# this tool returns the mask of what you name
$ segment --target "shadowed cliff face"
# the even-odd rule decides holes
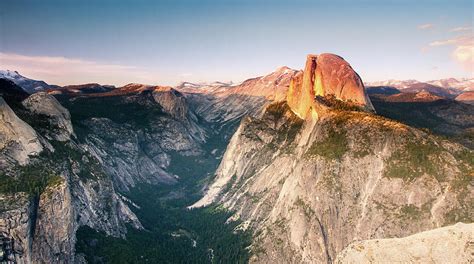
[[[314,111],[316,105],[314,98],[317,96],[333,96],[337,99],[354,104],[368,111],[375,111],[366,93],[362,81],[359,76],[344,59],[336,55],[326,53],[319,55],[308,55],[304,71],[297,74],[291,81],[287,98],[288,104],[294,113],[304,119],[310,114],[317,115]]]

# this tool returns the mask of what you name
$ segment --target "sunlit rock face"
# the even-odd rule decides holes
[[[294,113],[305,119],[309,113],[314,112],[316,101],[313,99],[317,96],[328,96],[332,95],[337,99],[355,104],[368,111],[375,111],[365,91],[363,83],[360,77],[344,59],[334,54],[325,53],[318,55],[308,54],[304,72],[298,74],[291,80],[287,98],[288,104]]]
[[[399,238],[377,239],[358,241],[352,243],[340,253],[337,256],[335,263],[408,263],[415,261],[418,263],[470,263],[474,250],[471,245],[474,234],[474,224],[457,223],[457,224],[418,233],[407,237]]]

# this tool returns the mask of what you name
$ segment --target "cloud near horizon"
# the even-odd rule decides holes
[[[457,28],[453,28],[449,31],[453,32],[457,32],[468,31],[472,30],[472,27],[455,27]]]
[[[434,27],[434,24],[428,23],[427,24],[423,24],[419,25],[418,26],[417,28],[421,30],[423,30],[430,29]]]
[[[51,84],[64,85],[75,84],[79,84],[87,82],[95,82],[104,84],[123,85],[132,82],[153,84],[158,78],[157,74],[145,70],[138,67],[79,59],[62,57],[44,56],[29,56],[12,53],[4,53],[0,52],[1,69],[15,70],[28,77],[41,79]],[[116,83],[109,83],[112,79]],[[87,76],[87,80],[84,80],[84,76]]]
[[[445,46],[453,46],[454,48],[453,53],[452,51],[452,56],[457,62],[461,64],[466,71],[473,75],[474,67],[474,34],[470,34],[466,35],[462,35],[455,38],[435,41],[428,44],[432,47]]]

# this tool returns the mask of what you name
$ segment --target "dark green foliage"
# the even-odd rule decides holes
[[[124,195],[140,206],[140,209],[130,206],[146,230],[139,230],[129,227],[125,239],[109,237],[104,234],[85,227],[80,228],[77,233],[77,239],[76,249],[78,253],[84,253],[89,263],[211,263],[211,248],[214,256],[212,263],[247,263],[249,258],[248,248],[251,242],[250,232],[235,231],[239,222],[226,223],[232,214],[224,210],[214,207],[189,210],[185,208],[202,197],[201,191],[203,180],[210,177],[217,167],[220,160],[216,158],[217,153],[222,153],[230,136],[236,127],[237,123],[226,128],[221,128],[221,134],[210,135],[202,153],[196,156],[187,156],[177,152],[169,152],[172,161],[166,171],[179,176],[179,181],[173,185],[150,185],[142,184],[137,186]],[[193,248],[193,240],[197,242]]]
[[[327,137],[317,141],[313,142],[312,146],[308,150],[305,155],[312,156],[317,155],[326,158],[330,160],[340,160],[343,156],[348,150],[348,143],[345,131],[342,130],[342,128],[329,129],[327,133]]]
[[[474,215],[472,211],[472,206],[467,205],[465,204],[461,204],[460,207],[451,209],[451,210],[445,213],[446,220],[445,225],[454,224],[460,222],[468,223],[472,223],[474,220]]]
[[[266,109],[266,114],[267,114],[273,117],[274,120],[280,120],[285,114],[289,109],[288,105],[283,101],[284,102],[279,102],[268,105]]]
[[[427,141],[423,142],[422,140],[413,139],[404,144],[394,151],[388,160],[384,176],[392,178],[400,178],[409,181],[421,176],[426,173],[427,174],[435,176],[438,180],[442,181],[443,173],[441,166],[443,163],[440,156],[441,151],[439,146],[437,146],[431,141]]]
[[[63,180],[60,176],[46,166],[42,166],[39,164],[32,165],[28,165],[23,167],[17,167],[17,177],[12,177],[4,174],[0,174],[0,193],[8,193],[25,192],[32,196],[39,196],[45,190],[47,186],[54,185]]]
[[[435,130],[439,126],[447,122],[434,114],[431,110],[431,108],[438,107],[448,107],[449,102],[445,101],[427,102],[386,102],[374,97],[371,97],[372,101],[377,112],[377,114],[396,120],[400,121],[412,126],[420,128],[428,128],[431,130]],[[407,113],[411,113],[408,116]]]
[[[53,141],[52,144],[55,149],[53,153],[48,153],[48,161],[54,161],[57,163],[59,162],[70,169],[72,168],[72,164],[77,162],[77,169],[79,169],[78,176],[84,181],[91,179],[96,179],[106,177],[105,173],[101,165],[97,159],[87,152],[80,149],[76,146],[72,145],[72,143],[65,143],[57,142]]]
[[[273,141],[268,144],[269,149],[275,149],[279,147],[283,147],[283,151],[291,152],[292,146],[297,135],[301,129],[304,123],[304,121],[293,113],[285,101],[271,104],[267,106],[264,118],[267,121],[273,122],[273,128],[277,134]]]
[[[237,180],[237,176],[234,174],[231,178],[226,184],[222,191],[222,193],[228,193],[236,182]]]
[[[72,163],[77,163],[79,171],[79,176],[82,180],[95,179],[99,177],[105,177],[105,173],[96,159],[89,154],[84,152],[70,143],[51,141],[55,151],[44,150],[39,156],[35,158],[26,166],[21,166],[17,165],[15,168],[8,172],[0,174],[0,193],[26,192],[33,196],[37,196],[41,194],[47,186],[56,184],[63,179],[59,176],[64,169],[71,170]],[[83,161],[83,157],[87,157],[87,161]]]
[[[16,113],[21,119],[27,123],[34,129],[41,134],[54,134],[59,132],[60,128],[52,122],[50,120],[52,119],[48,116],[43,114],[35,113],[28,111],[23,111],[20,109],[16,111]]]
[[[389,101],[383,97],[375,96],[371,96],[371,100],[376,110],[377,114],[399,121],[414,127],[427,129],[433,133],[440,135],[446,136],[472,149],[474,145],[473,133],[469,130],[473,125],[470,117],[474,114],[474,106],[458,102],[454,100],[438,100],[430,102],[397,102]]]
[[[74,126],[75,132],[81,140],[90,132],[90,128],[85,125],[84,121],[94,118],[107,118],[116,123],[121,124],[135,126],[141,128],[147,128],[152,120],[156,119],[156,117],[166,115],[160,106],[153,99],[150,93],[126,97],[122,96],[77,97],[73,98],[62,96],[57,97],[61,104],[68,109],[71,115],[71,120]]]
[[[315,211],[311,208],[311,206],[305,203],[302,199],[298,197],[296,201],[295,202],[295,206],[296,206],[302,209],[305,215],[308,219],[310,219],[315,215]]]
[[[187,198],[181,199],[165,198],[177,188],[162,186],[141,185],[130,191],[129,198],[140,205],[142,209],[133,209],[147,231],[129,228],[126,239],[109,237],[88,228],[81,228],[77,233],[78,242],[76,248],[78,252],[86,253],[88,263],[99,263],[93,260],[100,259],[107,263],[160,263],[210,263],[209,249],[214,249],[214,263],[246,263],[249,256],[247,248],[250,244],[251,238],[249,233],[240,231],[234,234],[238,222],[225,223],[232,214],[216,207],[204,208],[189,210],[184,207],[191,201]],[[196,247],[193,247],[193,240],[196,240]],[[186,233],[176,237],[176,233]]]
[[[0,78],[0,95],[6,102],[14,111],[19,108],[23,108],[21,102],[29,96],[29,94],[25,92],[22,88],[17,85],[10,80]]]
[[[345,111],[362,111],[361,107],[355,104],[350,101],[343,101],[336,98],[335,95],[331,94],[332,95],[320,96],[316,96],[315,100],[322,104],[336,110]]]

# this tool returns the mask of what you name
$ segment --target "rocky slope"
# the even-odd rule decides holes
[[[196,156],[202,153],[202,145],[206,139],[206,132],[198,123],[198,118],[188,105],[183,95],[174,89],[167,87],[136,85],[129,85],[105,93],[89,94],[85,96],[59,96],[61,102],[70,110],[78,136],[79,140],[100,162],[108,174],[112,175],[116,186],[121,190],[125,191],[139,183],[149,183],[154,184],[175,182],[178,178],[168,171],[172,156]],[[84,106],[89,109],[85,114]]]
[[[204,197],[191,207],[206,206],[214,202],[236,212],[233,218],[245,221],[241,228],[253,230],[252,262],[267,263],[317,263],[334,261],[337,255],[353,241],[360,240],[405,236],[462,221],[472,222],[474,217],[472,175],[474,166],[471,151],[457,144],[438,138],[418,129],[375,115],[361,103],[343,102],[349,97],[340,97],[334,96],[305,99],[300,107],[296,99],[291,106],[284,102],[270,104],[261,118],[245,118],[232,138],[213,181]],[[304,120],[299,109],[307,109],[308,104],[316,114],[307,115]],[[367,100],[363,87],[357,85],[358,93],[353,97]],[[339,83],[340,80],[325,80],[329,83]],[[305,85],[295,85],[296,89],[304,89]],[[297,80],[305,79],[296,75]],[[299,95],[301,90],[292,92]]]
[[[75,256],[75,232],[81,226],[88,226],[109,235],[121,237],[125,235],[127,223],[136,228],[142,228],[140,222],[128,206],[135,205],[117,191],[126,192],[140,183],[161,184],[173,184],[180,179],[170,171],[185,170],[179,163],[184,159],[192,159],[194,163],[206,165],[206,159],[217,160],[221,154],[222,145],[227,139],[219,133],[232,134],[241,118],[246,113],[256,114],[267,101],[275,95],[272,85],[281,83],[281,89],[286,91],[292,71],[283,67],[279,72],[253,80],[211,96],[202,94],[196,95],[185,94],[169,87],[132,84],[117,88],[106,89],[96,85],[69,86],[28,95],[11,82],[1,79],[1,94],[9,100],[4,105],[5,112],[15,117],[17,122],[12,127],[23,133],[30,131],[38,140],[19,141],[25,135],[17,135],[12,139],[4,137],[10,141],[18,141],[27,144],[36,143],[43,150],[41,154],[30,152],[24,155],[21,164],[14,160],[5,165],[7,169],[0,177],[8,179],[8,183],[0,186],[0,192],[4,197],[1,205],[6,207],[0,218],[5,223],[0,230],[5,241],[15,241],[17,251],[4,250],[7,258],[42,263],[70,263],[76,259],[81,260],[82,256]],[[231,105],[220,112],[217,125],[226,129],[215,130],[210,119],[206,120],[212,111],[196,113],[197,106],[196,101],[201,101],[215,98],[220,103],[236,102],[243,107]],[[249,109],[250,103],[245,100],[254,96],[259,103]],[[14,153],[11,149],[4,148],[4,159]],[[13,200],[19,195],[25,199]]]
[[[76,95],[80,94],[101,93],[108,92],[112,91],[115,87],[116,86],[106,85],[102,85],[95,83],[87,83],[89,84],[73,85],[69,85],[61,87],[56,87],[53,89],[47,89],[48,93],[55,94],[65,94]]]
[[[419,233],[403,238],[381,239],[370,240],[354,242],[340,253],[339,253],[334,263],[434,263],[466,263],[471,260],[474,253],[473,241],[474,237],[474,224],[466,224],[458,223],[458,224]]]
[[[48,94],[44,92],[39,92],[30,96],[22,102],[23,106],[28,110],[33,113],[40,116],[45,116],[44,119],[48,120],[49,124],[48,129],[44,133],[47,138],[62,142],[70,140],[73,133],[73,128],[69,111],[62,106],[53,96]]]
[[[0,97],[0,123],[2,124],[0,127],[0,167],[4,168],[11,164],[17,163],[23,165],[27,163],[31,156],[36,156],[44,149],[35,130],[16,115],[3,98]]]
[[[206,85],[185,83],[174,88],[137,84],[130,84],[119,88],[90,84],[50,89],[30,95],[10,81],[0,80],[0,119],[0,178],[0,258],[15,260],[20,263],[69,263],[85,261],[83,256],[75,253],[76,231],[84,225],[114,237],[125,237],[127,230],[144,228],[133,211],[140,208],[125,196],[142,184],[152,184],[158,186],[186,186],[178,184],[182,179],[174,173],[193,178],[200,167],[221,163],[205,196],[194,207],[220,203],[235,213],[232,219],[244,220],[241,228],[253,231],[252,262],[331,262],[354,241],[400,237],[462,221],[473,222],[472,152],[457,144],[403,124],[373,114],[374,109],[360,78],[345,60],[334,54],[309,55],[304,72],[282,67],[268,75],[250,79],[240,84],[215,83]],[[436,108],[435,114],[416,108],[411,114],[424,122],[435,120],[439,131],[465,130],[471,125],[467,104],[449,104],[422,90],[413,104],[432,104],[429,109]],[[385,100],[375,106],[376,110],[401,109],[388,104],[399,104],[407,95],[396,95],[397,100]],[[151,197],[159,200],[182,196],[183,189],[176,189],[164,197]],[[205,172],[189,182],[200,189]]]
[[[112,236],[124,236],[127,224],[141,229],[141,224],[123,199],[115,190],[112,178],[104,170],[99,161],[84,146],[78,145],[74,138],[70,138],[72,128],[69,113],[54,97],[43,93],[35,94],[18,103],[19,96],[8,95],[8,91],[18,91],[14,84],[6,82],[0,87],[4,96],[9,99],[8,103],[0,97],[2,122],[0,124],[2,143],[0,157],[2,164],[0,191],[0,222],[1,258],[13,260],[19,263],[73,263],[75,258],[75,233],[78,227],[86,225]],[[8,104],[16,106],[14,112]]]
[[[371,94],[371,99],[378,114],[390,118],[397,120],[406,124],[420,128],[428,129],[434,133],[448,137],[470,148],[474,148],[474,106],[457,101],[443,98],[437,96],[426,92],[418,93],[400,93],[391,95],[379,94]]]
[[[474,91],[469,91],[461,94],[456,97],[455,100],[458,101],[470,104],[474,104]]]
[[[231,122],[239,122],[242,117],[246,115],[250,115],[254,116],[260,114],[263,107],[270,102],[284,100],[292,78],[298,71],[285,67],[279,67],[276,71],[264,76],[249,79],[238,85],[231,86],[227,84],[219,86],[211,86],[197,87],[181,86],[176,88],[184,94],[188,99],[191,106],[199,116],[200,116],[206,121],[213,124],[223,124]]]

